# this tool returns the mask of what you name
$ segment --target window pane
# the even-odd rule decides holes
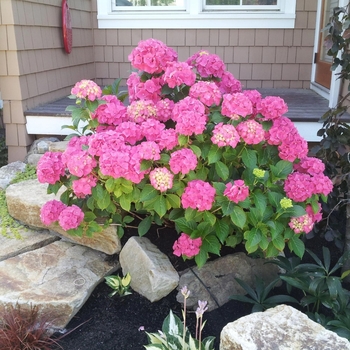
[[[277,4],[277,0],[243,0],[243,5],[275,5]]]
[[[175,6],[183,6],[184,1],[182,0],[116,0],[116,6]]]
[[[206,5],[240,5],[240,0],[206,0]]]

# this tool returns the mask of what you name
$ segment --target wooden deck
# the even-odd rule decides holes
[[[322,124],[319,120],[328,109],[328,101],[313,91],[305,89],[258,89],[261,93],[263,97],[268,96],[279,96],[284,99],[288,106],[288,111],[285,115],[298,125],[299,132],[301,127],[306,130],[312,128],[304,136],[309,142],[318,140],[316,135]],[[67,106],[75,104],[75,101],[66,97],[61,99],[32,109],[25,112],[27,120],[27,130],[29,134],[67,134],[64,132],[59,132],[58,125],[70,124],[70,112],[65,111]],[[44,126],[44,118],[47,118],[47,131],[43,130]],[[350,116],[348,115],[344,119],[350,122]]]

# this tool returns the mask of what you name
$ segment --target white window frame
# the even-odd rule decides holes
[[[256,6],[250,5],[248,9],[236,6],[223,6],[222,9],[213,9],[212,6],[203,6],[205,0],[188,0],[185,9],[164,10],[160,8],[155,11],[149,11],[149,9],[130,10],[130,6],[118,6],[118,11],[113,11],[116,7],[113,0],[97,0],[97,12],[98,28],[105,29],[145,29],[149,28],[154,29],[198,29],[257,28],[294,28],[295,24],[296,8],[296,0],[278,0],[278,6],[272,6],[273,10],[264,6],[258,10]]]

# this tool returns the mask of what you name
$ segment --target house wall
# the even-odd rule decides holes
[[[141,30],[125,29],[97,29],[97,17],[96,0],[93,0],[93,14],[96,72],[97,82],[103,85],[110,84],[116,77],[127,78],[130,73],[130,65],[127,58],[129,54],[139,41],[151,38],[159,39],[178,52],[180,60],[184,60],[194,53],[201,49],[205,49],[220,56],[237,79],[241,80],[244,87],[249,88],[310,88],[310,84],[316,19],[317,0],[297,0],[297,8],[295,29],[172,29],[145,29]]]
[[[35,106],[55,100],[69,94],[72,86],[77,81],[83,78],[95,78],[95,72],[93,45],[93,35],[91,13],[91,1],[69,0],[73,30],[73,49],[70,55],[64,52],[63,46],[61,16],[61,6],[62,0],[0,0],[0,89],[4,103],[4,121],[6,125],[6,141],[9,152],[9,162],[17,160],[23,160],[29,147],[33,141],[33,136],[27,136],[25,125],[26,121],[23,112]]]

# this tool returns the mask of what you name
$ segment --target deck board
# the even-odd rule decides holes
[[[328,109],[328,101],[312,90],[302,89],[258,89],[263,97],[268,96],[278,96],[284,99],[288,106],[288,111],[286,114],[293,122],[318,122],[322,116]],[[50,116],[65,117],[70,116],[70,112],[65,111],[67,106],[75,104],[75,100],[64,97],[62,99],[36,107],[25,112],[25,116]],[[350,115],[346,115],[343,120],[350,121]]]

